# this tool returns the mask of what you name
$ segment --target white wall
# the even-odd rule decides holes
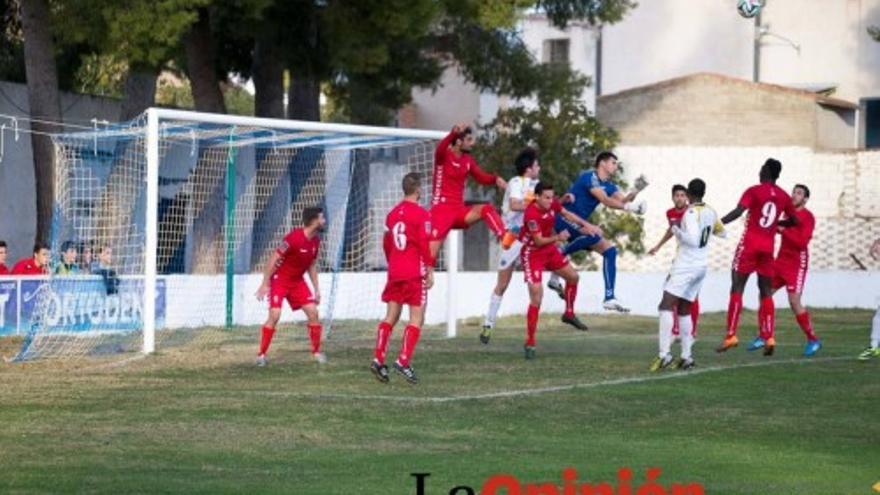
[[[19,259],[30,256],[35,238],[36,228],[36,193],[30,134],[21,132],[16,142],[11,127],[11,120],[1,115],[17,116],[20,128],[29,129],[28,123],[25,119],[29,114],[27,87],[22,84],[0,82],[0,124],[7,124],[4,136],[4,151],[0,165],[0,238],[9,244],[9,254],[7,262],[10,266]],[[114,122],[118,121],[121,104],[119,100],[108,98],[62,93],[61,106],[65,123],[88,127],[92,126],[90,119],[95,118]],[[69,128],[71,132],[77,129]]]
[[[742,18],[736,12],[734,0],[702,0],[698,2],[683,2],[679,0],[653,0],[642,3],[619,23],[603,28],[603,95],[696,72],[708,71],[751,80],[753,72],[753,49],[754,21]],[[839,85],[835,96],[852,101],[869,96],[880,96],[880,45],[872,40],[865,31],[869,25],[880,25],[880,0],[838,0],[834,1],[768,0],[762,15],[762,24],[769,26],[770,31],[800,44],[799,51],[780,39],[769,36],[762,37],[760,81],[797,86],[829,83]]]
[[[224,324],[225,301],[219,288],[222,284],[223,276],[168,276],[167,281],[167,308],[166,325],[170,328]],[[810,307],[837,308],[874,308],[880,306],[880,277],[877,272],[833,271],[810,271],[803,300]],[[335,320],[358,319],[377,321],[383,317],[385,309],[379,298],[387,275],[377,272],[359,274],[347,273],[340,275],[334,315]],[[648,273],[618,273],[617,292],[620,300],[632,308],[632,315],[655,316],[666,272]],[[456,282],[457,291],[456,308],[458,318],[482,317],[487,309],[489,296],[495,285],[495,272],[464,272],[458,274]],[[254,294],[260,282],[260,275],[235,276],[235,322],[239,325],[256,325],[265,320],[267,304],[255,301]],[[730,281],[728,271],[718,271],[708,275],[700,296],[701,309],[706,312],[726,311]],[[587,316],[602,312],[603,281],[599,272],[582,272],[576,311]],[[446,320],[447,280],[445,272],[437,272],[434,288],[430,292],[426,320],[428,324],[438,324]],[[527,290],[521,272],[517,272],[501,307],[500,315],[524,315],[528,302]],[[320,281],[323,300],[320,309],[324,316],[328,313],[331,290],[331,275],[322,273]],[[561,313],[565,304],[554,293],[546,292],[542,311]],[[744,306],[756,310],[758,299],[755,283],[749,283],[745,292]],[[283,322],[304,320],[301,312],[294,313],[285,305],[282,315]],[[787,308],[787,301],[784,291],[776,295],[777,308]]]

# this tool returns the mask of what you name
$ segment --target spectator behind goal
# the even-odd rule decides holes
[[[77,245],[72,241],[65,241],[61,247],[61,258],[58,264],[55,268],[54,274],[63,276],[76,275],[80,274],[80,268],[77,263]]]
[[[6,265],[7,251],[7,244],[4,240],[0,240],[0,275],[5,275],[11,273]]]
[[[33,252],[33,256],[29,258],[25,258],[16,263],[12,271],[12,275],[35,276],[44,275],[48,273],[48,266],[50,259],[51,252],[49,248],[45,243],[38,242],[34,245]]]
[[[105,245],[100,247],[98,254],[98,260],[93,264],[94,268],[92,273],[102,277],[105,287],[107,295],[118,294],[119,280],[118,275],[112,267],[112,248]]]

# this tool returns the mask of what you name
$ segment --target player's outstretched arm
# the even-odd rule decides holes
[[[673,236],[671,227],[668,227],[664,233],[660,241],[652,248],[648,252],[649,255],[654,256],[665,243],[669,241]]]
[[[264,268],[263,273],[262,282],[255,295],[257,299],[261,301],[265,298],[269,291],[269,285],[271,277],[283,259],[277,251],[272,253]]]
[[[434,155],[435,161],[435,165],[443,160],[450,146],[456,137],[461,132],[461,128],[459,125],[455,125],[447,135],[436,146]]]
[[[738,205],[736,207],[723,217],[722,216],[721,222],[725,225],[734,221],[740,217],[746,210],[746,206]]]

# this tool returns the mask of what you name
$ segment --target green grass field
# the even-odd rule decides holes
[[[115,365],[89,360],[0,364],[0,493],[273,493],[296,494],[414,494],[413,472],[429,472],[426,494],[447,494],[454,485],[470,485],[477,491],[492,473],[511,473],[523,482],[560,482],[563,467],[576,467],[581,481],[615,481],[619,467],[633,468],[635,488],[643,482],[647,467],[661,467],[660,483],[700,482],[708,494],[871,494],[880,477],[880,360],[861,364],[853,358],[866,343],[872,314],[866,311],[815,311],[814,322],[826,345],[817,360],[800,359],[803,338],[788,310],[779,310],[778,354],[771,358],[745,352],[744,345],[722,356],[714,353],[724,315],[704,316],[695,372],[646,372],[656,348],[656,319],[633,317],[590,317],[591,332],[578,334],[548,315],[541,320],[536,361],[523,360],[521,318],[503,320],[489,347],[477,343],[477,325],[462,325],[458,339],[443,339],[438,328],[426,332],[413,361],[423,383],[412,387],[395,374],[390,385],[378,384],[368,371],[374,329],[349,332],[325,345],[330,362],[321,367],[308,359],[303,329],[283,328],[273,346],[269,368],[253,366],[258,329],[245,328],[235,332],[205,331],[206,336],[150,357]],[[754,333],[754,313],[746,313],[741,336]],[[396,328],[391,351],[398,350],[402,326]],[[16,342],[5,341],[0,348],[8,356]]]

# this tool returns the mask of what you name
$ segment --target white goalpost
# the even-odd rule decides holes
[[[54,251],[71,244],[103,256],[98,277],[85,270],[77,276],[51,276],[36,303],[19,358],[76,356],[138,351],[147,354],[176,343],[208,338],[232,327],[259,325],[265,317],[267,304],[252,297],[267,258],[290,229],[299,225],[303,207],[323,206],[327,220],[319,260],[322,318],[338,339],[373,326],[385,313],[380,298],[386,267],[381,245],[385,215],[401,199],[400,178],[411,171],[423,173],[423,207],[429,205],[435,145],[447,132],[282,120],[153,108],[133,122],[56,136],[56,201],[51,244]],[[447,239],[438,269],[447,271],[429,297],[429,321],[445,321],[447,337],[456,336],[456,290],[460,235],[454,230]],[[301,319],[286,308],[282,322]]]

